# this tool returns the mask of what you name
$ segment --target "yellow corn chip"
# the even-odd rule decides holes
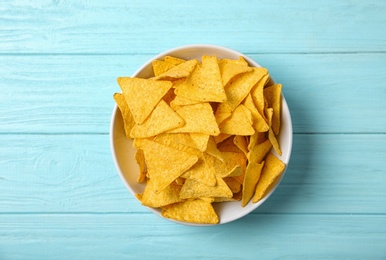
[[[227,177],[223,179],[225,183],[226,183],[233,193],[237,193],[241,190],[241,186],[243,186],[233,178],[231,177]]]
[[[153,60],[152,62],[152,66],[154,74],[156,77],[164,73],[174,67],[175,65],[171,63],[159,60]]]
[[[234,136],[235,135],[231,135],[231,137],[226,139],[217,145],[218,146],[218,150],[222,152],[228,152],[243,153],[235,144],[233,140]]]
[[[213,136],[210,136],[210,137],[207,144],[207,149],[204,151],[208,154],[223,162],[224,160],[224,159],[222,155],[221,151],[219,151],[215,142]]]
[[[198,150],[198,149],[188,133],[174,133],[172,134],[166,133],[158,135],[154,138],[155,143],[156,142],[177,150],[185,152],[193,155],[200,156],[202,152]]]
[[[191,105],[196,104],[201,102],[193,100],[186,98],[184,98],[180,96],[175,96],[174,100],[172,101],[170,105],[172,109],[177,110],[183,106]]]
[[[211,107],[209,103],[198,103],[200,104],[191,105],[182,107],[176,111],[178,115],[184,119],[185,125],[181,127],[169,131],[169,133],[198,133],[217,136],[220,132],[217,124]]]
[[[154,192],[158,193],[167,187],[171,183],[198,161],[198,157],[182,151],[177,150],[161,144],[151,141],[145,139],[141,141],[141,146],[144,152],[148,175],[152,180],[153,178]]]
[[[252,71],[252,67],[248,67],[247,65],[243,64],[236,63],[232,60],[223,59],[218,61],[219,66],[222,78],[222,82],[224,87],[228,84],[229,81],[237,75],[247,72]]]
[[[240,75],[233,80],[226,86],[225,91],[227,98],[225,102],[220,104],[219,107],[225,106],[229,107],[232,111],[236,109],[245,98],[249,94],[251,90],[262,78],[267,76],[267,70],[263,68],[252,68],[253,70],[249,72],[244,73]]]
[[[255,145],[265,142],[267,139],[268,141],[268,137],[266,132],[255,132],[255,134],[251,135],[249,139],[248,149],[249,151],[252,150]]]
[[[175,65],[178,65],[185,62],[186,60],[179,58],[167,55],[167,56],[164,57],[164,61],[171,63]]]
[[[175,112],[167,105],[165,101],[161,100],[151,113],[149,117],[141,124],[136,124],[132,129],[130,135],[133,138],[144,138],[153,136],[184,125],[184,120]]]
[[[249,151],[247,155],[248,161],[250,163],[261,163],[272,147],[271,141],[269,140],[267,140],[262,143],[256,145]]]
[[[124,96],[132,115],[134,119],[137,124],[142,124],[162,98],[168,91],[172,87],[172,83],[169,81],[157,81],[149,79],[122,77],[118,78],[118,83],[122,90]]]
[[[204,197],[227,197],[231,198],[233,195],[232,191],[229,188],[222,178],[216,177],[216,179],[217,185],[213,186],[210,186],[206,185],[199,181],[192,179],[187,179],[182,187],[180,194],[180,198],[183,199],[197,198]]]
[[[222,133],[234,135],[243,135],[245,136],[252,135],[256,132],[255,131],[252,126],[252,117],[250,111],[243,105],[239,105],[234,111],[230,117],[222,122],[219,127],[221,132]]]
[[[215,173],[213,167],[211,167],[207,164],[204,156],[200,156],[198,160],[196,164],[195,164],[189,169],[180,176],[187,179],[192,179],[200,182],[206,185],[211,186],[215,186],[217,182],[216,179]]]
[[[284,163],[279,159],[275,156],[273,154],[269,153],[266,157],[264,166],[259,180],[257,184],[255,194],[252,200],[255,203],[262,199],[264,195],[265,195],[272,183],[273,183],[278,180],[278,179],[285,168],[285,163]]]
[[[200,151],[205,151],[207,149],[208,143],[210,136],[210,135],[198,133],[190,133],[190,136],[193,140],[197,147]]]
[[[273,109],[271,108],[267,108],[266,111],[267,117],[270,127],[268,133],[268,138],[272,144],[273,147],[276,153],[281,156],[282,154],[282,150],[281,152],[280,146],[273,131],[271,127],[271,125],[273,114]]]
[[[220,70],[215,56],[202,56],[202,66],[197,65],[192,73],[185,82],[178,86],[175,91],[176,95],[179,96],[190,99],[203,102],[224,102],[226,99],[226,95],[222,84],[222,80]]]
[[[137,149],[135,154],[135,158],[137,163],[139,167],[139,173],[137,178],[137,182],[142,183],[140,182],[144,182],[146,178],[146,174],[147,172],[145,159],[144,154],[142,149]]]
[[[219,219],[216,213],[213,208],[212,204],[201,199],[197,199],[193,200],[189,200],[171,205],[163,208],[162,212],[162,216],[168,218],[180,221],[201,224],[215,224],[219,223]]]
[[[170,79],[168,80],[183,78],[188,77],[192,72],[196,66],[198,62],[195,58],[191,60],[187,61],[179,64],[173,67],[162,74],[156,77],[157,80]]]
[[[264,100],[264,91],[263,93],[264,86],[266,82],[269,78],[269,75],[267,74],[260,80],[258,82],[251,90],[251,95],[254,103],[261,116],[264,116],[264,109],[265,105]]]
[[[257,109],[253,101],[251,94],[248,94],[243,103],[245,107],[247,107],[250,112],[251,112],[253,120],[253,128],[258,132],[264,132],[268,131],[269,127],[269,126],[262,115],[260,113]]]
[[[242,206],[245,207],[249,202],[255,193],[256,185],[260,177],[264,164],[264,162],[263,162],[259,164],[254,162],[250,162],[247,166],[243,183],[242,200]]]
[[[264,95],[267,100],[268,104],[269,107],[273,108],[272,124],[272,128],[275,135],[279,135],[280,126],[280,122],[281,102],[281,93],[282,85],[280,84],[275,84],[264,89]]]
[[[236,135],[233,140],[234,144],[243,152],[245,153],[243,154],[247,154],[248,152],[247,141],[245,136],[237,135]]]
[[[155,182],[151,179],[150,178],[147,182],[144,192],[142,195],[141,201],[143,205],[150,207],[157,208],[165,206],[170,204],[175,203],[182,201],[179,196],[179,193],[182,187],[173,182],[164,189],[158,193],[155,192],[155,188],[153,182]]]
[[[123,95],[124,94],[119,93],[115,93],[113,97],[116,102],[118,107],[121,112],[124,124],[124,127],[126,138],[130,139],[130,133],[135,124],[135,122],[133,118],[129,108],[127,104]]]

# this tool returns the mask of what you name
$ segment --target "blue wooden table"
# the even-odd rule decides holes
[[[386,259],[386,2],[381,0],[307,1],[145,1],[141,0],[79,1],[35,1],[3,0],[0,8],[0,259],[139,259],[143,258],[298,259]],[[116,80],[117,76],[130,75],[151,57],[170,48],[193,43],[215,44],[228,47],[244,53],[268,69],[276,81],[283,84],[283,92],[291,110],[294,134],[293,152],[288,170],[281,184],[267,202],[246,217],[228,224],[211,227],[192,227],[175,224],[156,216],[137,202],[121,181],[114,166],[109,146],[109,125],[114,102],[111,95],[119,90]]]

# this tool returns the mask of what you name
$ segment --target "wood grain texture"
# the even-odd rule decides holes
[[[385,16],[386,10],[386,1],[378,0],[365,1],[357,0],[312,2],[304,0],[290,1],[250,1],[246,0],[234,2],[208,1],[200,0],[193,3],[182,1],[147,1],[137,0],[133,1],[113,0],[107,5],[94,1],[4,1],[0,9],[0,53],[123,53],[127,54],[142,53],[156,53],[175,46],[196,43],[208,43],[224,45],[249,53],[295,52],[299,53],[320,52],[386,52]]]
[[[97,215],[93,214],[39,215],[11,215],[3,215],[0,221],[0,230],[13,230],[2,234],[3,240],[0,246],[0,257],[7,259],[65,259],[69,256],[79,259],[179,259],[184,258],[195,259],[200,258],[209,259],[249,259],[257,257],[263,259],[324,259],[332,257],[339,259],[383,259],[386,254],[385,242],[386,236],[385,216],[338,215],[315,216],[311,215],[249,215],[241,220],[220,226],[208,227],[192,227],[177,225],[150,214],[107,214]]]
[[[55,0],[5,0],[0,3],[0,259],[181,259],[386,259],[386,174],[386,101],[386,2],[381,0],[308,1],[304,0],[286,1],[185,1],[169,0],[155,1],[125,0],[95,1]],[[275,193],[260,207],[244,218],[229,224],[207,228],[177,225],[152,214],[129,193],[120,179],[114,166],[109,147],[109,125],[114,102],[111,95],[120,90],[115,80],[119,76],[131,75],[146,61],[160,52],[179,46],[194,43],[214,44],[229,47],[246,54],[268,69],[276,81],[283,84],[283,91],[291,111],[294,129],[293,151],[288,171]]]
[[[115,78],[119,76],[131,75],[153,55],[114,55],[90,56],[52,55],[44,56],[28,55],[26,56],[0,56],[0,69],[1,87],[0,133],[108,133],[111,115],[114,104],[112,97],[114,92],[121,92]],[[386,54],[367,54],[265,54],[251,55],[252,58],[268,69],[276,81],[283,84],[283,92],[290,107],[295,133],[385,133],[386,121],[380,119],[385,117],[386,101]]]
[[[1,171],[0,186],[0,213],[45,213],[54,212],[58,213],[91,212],[102,213],[106,212],[137,213],[149,212],[126,190],[116,171],[110,153],[108,135],[0,135],[0,143],[12,143],[12,147],[0,147],[0,167]],[[340,214],[386,214],[386,192],[384,188],[386,177],[384,173],[386,153],[386,135],[300,135],[295,135],[293,151],[288,170],[281,184],[272,196],[256,213],[275,213]]]

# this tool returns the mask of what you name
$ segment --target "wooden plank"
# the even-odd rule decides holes
[[[386,36],[384,32],[385,24],[386,2],[381,0],[367,0],[324,1],[317,4],[304,0],[286,2],[265,0],[257,3],[253,1],[229,2],[222,4],[217,1],[198,0],[191,4],[175,0],[171,1],[149,1],[137,0],[128,2],[121,0],[109,1],[109,6],[93,1],[83,2],[73,1],[33,1],[5,1],[0,8],[0,53],[121,53],[129,54],[138,53],[157,53],[176,46],[195,43],[207,43],[223,45],[249,53],[296,52],[300,53],[319,52],[386,52]]]
[[[92,214],[36,215],[0,215],[0,258],[5,259],[154,259],[208,258],[225,259],[251,259],[257,256],[262,259],[327,259],[333,254],[334,258],[355,259],[383,259],[386,254],[385,242],[386,236],[385,215],[266,215],[250,215],[238,221],[225,225],[210,227],[191,227],[179,225],[148,214],[108,214],[96,215]]]
[[[126,189],[116,172],[110,153],[108,135],[0,135],[0,143],[9,145],[0,146],[0,213],[57,212],[107,212],[144,213],[148,212]],[[386,166],[386,150],[386,135],[303,135],[299,134],[294,136],[294,146],[289,168],[282,182],[276,191],[262,207],[258,208],[255,212],[268,214],[277,213],[360,214],[386,214],[385,202],[386,198],[386,177],[384,173]]]
[[[0,133],[108,133],[110,119],[114,103],[112,95],[120,90],[116,82],[118,76],[130,75],[153,55],[111,55],[91,56],[31,55],[29,56],[0,56]],[[374,132],[383,133],[386,128],[386,121],[381,119],[385,117],[386,105],[386,74],[386,54],[368,54],[315,54],[311,55],[297,54],[259,54],[250,56],[267,68],[276,81],[283,84],[283,90],[291,111],[295,133],[353,133]]]

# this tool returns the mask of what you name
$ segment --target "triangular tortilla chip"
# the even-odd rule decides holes
[[[252,126],[252,117],[250,111],[243,105],[239,105],[234,111],[230,117],[222,122],[219,127],[221,132],[222,133],[234,135],[242,135],[247,136],[252,135],[256,132],[255,131]]]
[[[126,138],[130,139],[131,138],[130,135],[131,129],[134,127],[135,123],[129,108],[123,95],[124,94],[119,93],[115,93],[113,97],[116,102],[118,107],[121,112],[122,118],[123,118],[125,134]]]
[[[196,164],[195,164],[189,169],[184,173],[180,176],[187,179],[193,179],[202,183],[209,186],[215,186],[217,182],[215,174],[214,169],[207,164],[204,156],[201,156],[197,162]]]
[[[180,127],[168,132],[173,133],[199,133],[211,135],[215,136],[219,134],[220,132],[217,124],[211,107],[209,103],[201,103],[182,107],[175,112],[184,119],[186,125]]]
[[[280,123],[281,103],[281,95],[282,85],[280,84],[275,84],[264,89],[264,95],[267,100],[268,104],[269,107],[273,108],[272,124],[272,128],[275,135],[279,134],[280,127]]]
[[[210,137],[211,136],[207,134],[195,133],[190,133],[190,136],[196,145],[199,150],[201,151],[205,151],[207,149],[208,143]]]
[[[183,106],[196,104],[201,102],[193,100],[186,98],[184,98],[180,96],[175,96],[174,100],[172,101],[171,101],[170,105],[172,109],[177,110]]]
[[[152,66],[154,74],[156,77],[164,73],[174,67],[175,65],[171,63],[159,60],[153,60],[152,62]]]
[[[267,74],[260,80],[258,82],[251,90],[251,95],[254,103],[261,116],[265,117],[264,116],[265,101],[263,89],[266,82],[269,78],[269,75]]]
[[[241,103],[250,92],[251,90],[263,77],[267,76],[268,71],[263,68],[252,68],[253,70],[249,72],[244,73],[238,76],[230,83],[226,86],[225,91],[227,98],[225,102],[220,104],[219,107],[225,106],[229,107],[233,111]]]
[[[251,94],[248,94],[243,103],[245,107],[247,107],[250,112],[251,112],[253,120],[253,125],[254,129],[258,132],[264,132],[268,131],[269,127],[269,126],[262,115],[260,114],[255,105],[252,98]]]
[[[188,77],[192,72],[196,66],[198,62],[196,59],[192,59],[185,62],[181,63],[178,65],[173,67],[162,74],[156,77],[157,80],[168,79],[176,79]]]
[[[158,81],[150,79],[135,78],[125,77],[118,77],[118,83],[122,90],[123,94],[132,114],[134,119],[137,124],[142,124],[162,98],[168,91],[172,87],[172,83],[169,81]]]
[[[233,178],[231,177],[225,177],[227,178],[223,178],[224,182],[227,184],[230,189],[231,189],[232,193],[236,193],[240,192],[241,188],[242,185],[237,181]]]
[[[247,66],[247,65],[236,63],[232,60],[223,59],[218,61],[219,66],[222,78],[222,82],[224,87],[228,84],[229,81],[237,75],[253,70],[253,68]]]
[[[172,148],[181,151],[194,155],[199,156],[203,153],[197,148],[197,147],[192,139],[188,133],[164,133],[158,135],[154,138],[154,142],[156,142]]]
[[[130,135],[133,138],[144,138],[153,136],[184,125],[184,120],[175,112],[167,105],[165,101],[161,100],[151,113],[149,117],[141,124],[136,124],[132,129]]]
[[[149,178],[153,178],[154,192],[159,193],[183,173],[198,161],[198,157],[182,151],[177,150],[155,142],[144,139],[141,143],[141,147],[144,152]]]
[[[143,194],[142,195],[141,201],[143,205],[150,207],[157,208],[165,206],[174,203],[180,202],[181,200],[179,196],[180,191],[182,187],[173,182],[164,189],[158,193],[155,192],[154,184],[152,179],[149,179],[146,184],[146,186]]]
[[[189,200],[171,205],[163,208],[162,212],[162,216],[168,218],[173,219],[179,221],[194,223],[201,224],[219,224],[219,218],[213,208],[212,204],[204,200],[200,199],[196,199],[194,200]]]
[[[258,144],[251,148],[247,155],[248,161],[250,163],[261,163],[272,147],[271,141],[269,140],[267,140],[262,143]]]
[[[285,168],[285,163],[283,162],[275,156],[270,153],[266,156],[265,160],[265,164],[262,171],[260,178],[257,184],[254,196],[252,200],[253,203],[255,203],[262,199],[263,197],[271,186],[272,183],[276,182]]]
[[[282,151],[281,151],[279,143],[277,140],[275,135],[271,127],[272,120],[273,114],[273,108],[267,108],[266,111],[266,113],[270,128],[269,127],[268,134],[268,138],[272,144],[274,149],[277,154],[281,156],[282,155]]]
[[[253,163],[253,162],[248,164],[246,170],[243,183],[242,203],[242,207],[245,207],[249,202],[255,193],[256,185],[260,177],[264,164],[264,162],[260,163],[261,164]]]
[[[207,144],[207,149],[204,151],[208,154],[223,162],[224,160],[224,159],[221,152],[220,153],[219,149],[218,149],[213,136],[210,136],[210,137]]]
[[[142,149],[137,149],[135,155],[135,159],[139,167],[139,173],[137,178],[137,182],[140,183],[145,181],[146,179],[147,169],[144,154]]]
[[[186,60],[172,56],[167,55],[167,56],[164,57],[164,61],[171,63],[175,65],[178,65],[185,62]]]
[[[233,140],[234,144],[246,155],[248,152],[248,148],[247,141],[245,136],[236,135]]]
[[[213,186],[210,186],[206,185],[199,181],[197,181],[193,179],[187,179],[182,187],[180,194],[180,198],[183,199],[195,198],[204,197],[227,197],[231,198],[233,195],[232,191],[229,188],[222,178],[216,177],[217,185]]]
[[[202,66],[197,65],[191,75],[187,79],[187,80],[176,88],[176,95],[180,95],[182,97],[198,101],[205,102],[224,102],[226,99],[226,95],[222,84],[222,80],[220,70],[215,56],[202,56]]]

